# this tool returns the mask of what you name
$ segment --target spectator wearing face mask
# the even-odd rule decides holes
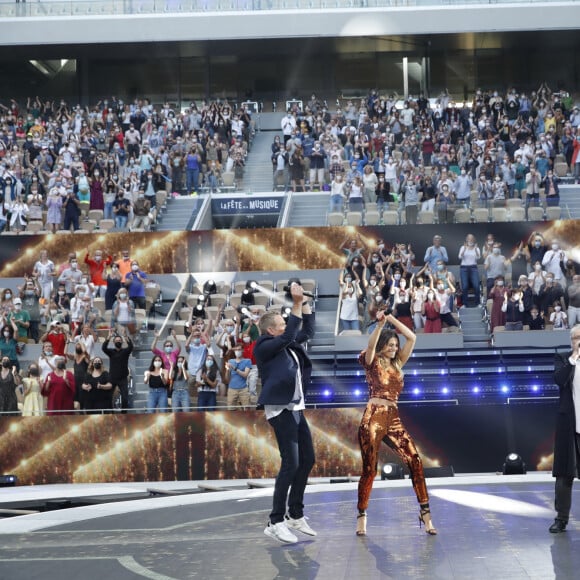
[[[135,303],[129,299],[128,293],[126,288],[122,287],[117,294],[117,300],[113,303],[111,323],[112,328],[120,327],[123,329],[121,334],[125,334],[127,332],[132,335],[136,332],[136,324]]]
[[[243,350],[241,345],[236,345],[233,350],[234,358],[230,358],[225,365],[225,375],[224,379],[228,386],[227,397],[227,403],[230,408],[239,406],[243,408],[250,406],[250,394],[247,379],[250,373],[252,364],[250,360],[243,357]]]
[[[341,298],[340,313],[339,317],[341,326],[341,330],[360,330],[359,314],[358,309],[358,304],[359,300],[362,296],[362,291],[359,285],[356,281],[348,281],[345,277],[345,281],[342,286],[341,293]]]
[[[567,315],[559,301],[556,301],[553,305],[553,311],[550,315],[549,321],[552,325],[554,330],[563,330],[568,328],[568,319]]]
[[[484,261],[484,268],[486,271],[486,287],[488,295],[491,290],[496,284],[496,280],[498,277],[505,278],[510,261],[510,259],[502,255],[501,250],[501,244],[497,242],[494,242],[492,252],[488,254]]]
[[[70,259],[69,265],[63,270],[58,279],[58,284],[64,284],[66,293],[71,300],[75,296],[75,287],[80,284],[83,276],[82,271],[78,267],[78,262],[75,256],[74,258]]]
[[[433,289],[429,289],[426,293],[426,297],[423,303],[421,313],[425,320],[424,327],[424,333],[441,333],[442,327],[440,313],[440,304],[436,297]]]
[[[565,307],[564,291],[561,285],[555,281],[553,274],[547,273],[545,277],[545,284],[540,289],[538,296],[539,306],[544,318],[548,320],[552,312],[553,312],[554,304],[558,304],[562,307],[562,311]]]
[[[130,336],[125,335],[126,345],[124,347],[123,336],[110,332],[102,346],[103,351],[109,358],[109,372],[113,390],[118,388],[121,395],[121,401],[122,413],[126,413],[129,406],[128,384],[129,376],[129,359],[133,351],[134,346]],[[111,345],[111,339],[113,342],[113,348]]]
[[[28,342],[28,335],[30,324],[30,316],[27,310],[23,310],[22,300],[19,298],[13,298],[13,309],[9,312],[7,317],[8,321],[13,323],[17,328],[17,333],[15,336],[18,342]],[[37,336],[38,334],[38,325],[37,327]]]
[[[66,360],[63,355],[56,358],[56,368],[48,373],[42,387],[42,395],[47,398],[46,408],[47,410],[47,415],[56,415],[71,414],[74,410],[74,402],[76,391],[74,376],[71,372],[66,369]]]
[[[490,325],[490,331],[493,333],[495,326],[505,326],[506,318],[506,313],[503,307],[505,301],[505,297],[508,291],[505,285],[505,280],[503,276],[498,276],[493,280],[494,284],[488,293],[488,298],[493,301],[491,310]]]
[[[38,416],[42,416],[44,413],[44,404],[41,389],[38,364],[32,363],[29,367],[27,376],[22,379],[22,387],[23,391],[22,414],[23,417]]]
[[[20,376],[18,374],[15,366],[13,365],[8,357],[4,355],[1,360],[0,373],[0,412],[4,414],[16,415],[18,411],[18,400],[16,391],[21,382]]]
[[[451,280],[448,277],[446,285],[441,279],[436,280],[434,276],[430,276],[430,288],[434,293],[434,298],[439,302],[439,315],[441,322],[446,324],[449,327],[458,327],[458,324],[451,312],[451,306],[454,300],[455,288]]]
[[[112,409],[113,387],[109,374],[104,368],[103,362],[100,357],[94,357],[88,367],[81,389],[86,393],[85,398],[85,408],[88,413]]]
[[[187,363],[190,374],[197,377],[198,372],[202,369],[208,354],[208,346],[202,343],[201,334],[198,329],[194,329],[187,339],[185,345],[185,350],[188,355]]]
[[[171,339],[166,339],[164,342],[163,350],[157,348],[157,344],[159,340],[160,335],[159,331],[155,331],[154,335],[154,339],[151,345],[151,352],[155,355],[161,357],[164,363],[164,367],[170,369],[171,367],[175,368],[176,366],[177,360],[181,352],[181,346],[177,338],[174,330],[171,331],[171,337],[175,342],[175,346]]]
[[[542,264],[546,272],[553,275],[555,282],[560,283],[565,289],[566,283],[566,279],[565,279],[562,266],[564,266],[566,261],[566,254],[560,247],[559,242],[555,241],[551,243],[551,248],[543,255]]]
[[[149,389],[147,407],[147,413],[166,412],[168,405],[169,381],[169,371],[163,367],[163,362],[160,356],[154,356],[150,365],[144,376],[144,382],[148,385]]]
[[[197,403],[199,408],[210,411],[215,409],[217,405],[217,400],[218,384],[220,380],[219,370],[217,363],[212,355],[208,354],[205,362],[199,373],[199,377],[197,381]]]
[[[146,302],[145,287],[147,279],[147,275],[140,269],[137,261],[133,260],[131,264],[131,271],[125,275],[123,283],[128,288],[129,297],[134,303],[137,308],[144,309],[146,308]]]
[[[187,362],[183,356],[178,356],[175,364],[170,367],[171,396],[172,412],[185,411],[190,411],[191,403],[189,388],[189,384],[192,377],[189,373]]]

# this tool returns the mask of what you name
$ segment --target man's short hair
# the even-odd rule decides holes
[[[268,329],[274,326],[275,317],[280,316],[280,313],[276,311],[268,311],[262,315],[258,323],[258,327],[260,331],[260,334],[265,335]]]

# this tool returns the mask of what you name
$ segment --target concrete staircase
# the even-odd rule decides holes
[[[324,226],[327,222],[327,216],[329,204],[329,198],[330,194],[325,192],[299,192],[292,195],[292,204],[287,222],[284,227]]]
[[[560,205],[562,208],[562,219],[580,219],[580,185],[574,184],[569,185],[560,185]]]
[[[271,161],[271,148],[276,132],[272,131],[256,132],[251,145],[251,149],[248,155],[243,178],[242,186],[238,188],[243,191],[256,192],[271,192],[273,189],[273,167]]]
[[[333,352],[335,345],[335,336],[334,332],[336,320],[337,303],[338,297],[325,297],[319,298],[316,302],[316,319],[315,336],[310,342],[310,349],[312,353],[316,353]]]
[[[459,309],[459,316],[464,339],[464,348],[480,348],[488,346],[490,338],[487,325],[483,318],[484,308],[480,306],[469,308],[463,307]]]
[[[167,208],[162,211],[156,227],[156,231],[184,231],[190,229],[197,215],[197,211],[201,208],[203,199],[202,196],[191,197],[187,196],[182,196],[175,198],[167,198]]]

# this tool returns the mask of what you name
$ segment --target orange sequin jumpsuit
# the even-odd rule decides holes
[[[358,488],[358,509],[361,513],[367,509],[373,482],[377,473],[378,450],[382,440],[400,456],[409,469],[413,487],[420,505],[428,504],[429,498],[426,486],[422,461],[412,439],[400,420],[397,404],[398,397],[403,388],[403,374],[391,366],[389,359],[376,354],[371,364],[367,365],[365,358],[366,350],[359,355],[359,363],[364,367],[369,388],[369,398],[374,399],[385,399],[386,405],[378,404],[369,401],[362,418],[358,434],[363,466]]]

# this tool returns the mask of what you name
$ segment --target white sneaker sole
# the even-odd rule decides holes
[[[306,535],[313,537],[317,536],[317,532],[311,529],[310,530],[306,530],[299,527],[295,527],[290,524],[288,520],[286,520],[286,525],[290,530],[299,532]]]
[[[264,529],[264,534],[269,537],[283,544],[293,544],[298,542],[298,540],[295,536],[293,540],[285,540],[281,538],[271,531],[269,527]]]

